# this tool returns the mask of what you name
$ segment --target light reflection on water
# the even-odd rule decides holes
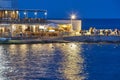
[[[56,43],[52,44],[29,44],[13,45],[0,45],[0,79],[3,80],[30,80],[28,79],[35,80],[33,79],[38,80],[84,80],[86,76],[82,75],[84,71],[84,65],[83,67],[84,61],[84,60],[82,56],[82,49],[81,44],[75,43],[64,43],[58,44],[60,43]]]

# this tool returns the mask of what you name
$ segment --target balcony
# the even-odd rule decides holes
[[[2,18],[1,20],[0,18],[0,23],[4,23],[13,24],[29,24],[42,23],[46,23],[48,21],[46,19],[36,18],[26,18],[16,19],[6,18]]]

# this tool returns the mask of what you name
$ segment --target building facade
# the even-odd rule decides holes
[[[21,37],[22,34],[22,37],[32,37],[30,36],[39,37],[41,35],[48,36],[49,34],[52,35],[58,35],[64,32],[66,33],[70,33],[74,31],[79,32],[81,30],[81,26],[82,22],[81,20],[71,20],[73,21],[69,20],[47,20],[47,10],[29,9],[17,9],[15,4],[17,4],[16,1],[17,0],[0,0],[0,37]],[[40,15],[42,14],[45,15],[41,17],[38,15]],[[32,16],[28,14],[32,14],[34,16]]]

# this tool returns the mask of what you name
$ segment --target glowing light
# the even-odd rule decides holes
[[[63,27],[67,27],[67,25],[63,25]]]
[[[12,13],[15,14],[14,10]]]
[[[17,14],[19,14],[19,11],[16,11]]]
[[[25,10],[24,15],[26,19],[27,16],[27,12]]]
[[[40,25],[39,28],[39,29],[43,29],[44,31],[45,27],[44,25]]]
[[[34,12],[34,15],[37,15],[37,12]]]
[[[47,15],[47,12],[45,12],[44,15]]]
[[[9,13],[7,12],[9,11],[5,11],[5,14]]]
[[[23,33],[26,28],[26,25],[22,25],[23,31]]]
[[[72,14],[71,17],[71,31],[73,31],[73,19],[76,19],[76,15],[74,14]]]
[[[72,14],[71,17],[71,19],[76,19],[76,15],[74,14]]]
[[[28,13],[24,12],[24,16],[25,15]]]
[[[55,32],[55,30],[49,30],[49,32]]]

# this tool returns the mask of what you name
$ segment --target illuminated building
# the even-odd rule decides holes
[[[56,32],[57,34],[58,35],[60,31],[69,32],[73,31],[71,30],[78,31],[78,33],[81,29],[81,20],[73,20],[72,22],[72,26],[71,24],[71,20],[47,20],[47,10],[31,9],[18,9],[16,3],[17,5],[17,0],[1,0],[0,3],[0,37],[21,37],[20,34],[22,34],[22,36],[29,37],[32,35],[33,37],[33,35],[38,36],[44,33],[40,33],[42,32],[40,31],[44,32],[43,31],[47,33],[48,32]],[[48,25],[50,24],[52,24],[50,23],[58,25],[56,27],[52,26]],[[41,14],[45,16],[40,16]],[[42,29],[41,27],[42,25]],[[49,33],[48,34],[49,36]]]

